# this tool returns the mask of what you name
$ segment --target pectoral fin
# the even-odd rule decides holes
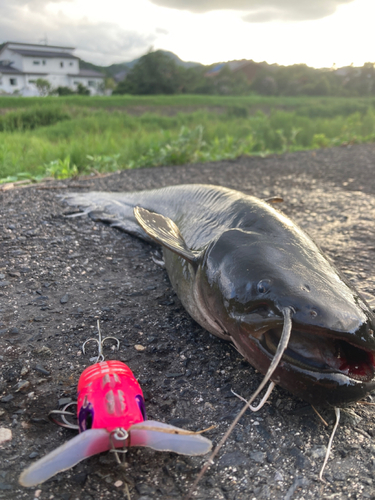
[[[179,454],[192,455],[202,455],[210,451],[213,442],[199,434],[159,422],[149,420],[134,425],[129,429],[130,441],[130,446],[142,446],[149,447],[158,451],[171,451]]]
[[[110,449],[110,444],[109,433],[104,429],[90,429],[78,435],[42,458],[23,471],[19,479],[19,483],[23,486],[28,487],[34,486],[43,482],[55,475],[74,466],[81,461],[86,458]]]
[[[150,237],[159,244],[169,249],[189,262],[193,265],[197,263],[200,256],[200,252],[196,252],[188,248],[176,224],[169,218],[157,213],[151,212],[138,206],[134,208],[134,215],[138,223],[147,234]]]

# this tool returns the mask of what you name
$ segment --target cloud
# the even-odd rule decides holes
[[[109,22],[91,22],[86,19],[73,20],[61,13],[54,14],[46,9],[47,5],[52,4],[51,0],[12,0],[12,2],[4,2],[0,2],[0,43],[8,41],[16,41],[28,43],[44,43],[44,38],[47,37],[49,45],[76,47],[75,55],[90,62],[102,65],[107,65],[117,62],[124,62],[129,61],[145,53],[156,40],[156,34],[145,35],[137,32],[121,28],[118,24]]]
[[[248,13],[242,18],[246,21],[255,23],[262,22],[268,22],[277,20],[286,21],[299,21],[320,19],[328,16],[334,13],[338,6],[349,3],[355,0],[150,0],[155,4],[161,6],[175,9],[186,10],[195,13],[202,13],[217,10],[239,10]]]
[[[156,33],[161,34],[168,35],[169,33],[169,31],[163,28],[158,28],[158,26],[155,30]]]

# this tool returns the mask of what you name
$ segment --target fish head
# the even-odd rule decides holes
[[[265,233],[232,229],[226,231],[207,248],[200,271],[203,276],[201,294],[206,304],[206,308],[228,334],[240,352],[261,372],[265,373],[275,352],[281,335],[284,319],[282,311],[288,307],[293,311],[291,337],[286,351],[273,378],[275,382],[291,392],[314,404],[345,404],[359,399],[375,388],[375,318],[369,306],[304,233],[297,228],[298,235],[293,227],[289,238],[280,239]]]
[[[120,361],[104,361],[90,366],[84,370],[79,380],[78,387],[77,414],[80,433],[89,429],[105,429],[109,431],[119,428],[128,429],[133,425],[147,420],[142,390],[129,367]]]

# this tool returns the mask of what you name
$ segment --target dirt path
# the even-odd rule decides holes
[[[84,217],[67,220],[57,194],[79,189],[136,190],[182,183],[210,183],[224,185],[262,198],[280,194],[286,200],[281,208],[312,235],[334,261],[375,306],[375,144],[264,158],[245,158],[229,162],[127,171],[102,178],[54,183],[46,189],[41,186],[14,189],[0,193],[0,426],[13,430],[13,439],[0,447],[0,499],[80,500],[125,498],[121,481],[129,484],[131,499],[181,498],[192,483],[203,462],[201,458],[179,457],[174,454],[132,449],[128,455],[129,467],[123,472],[108,453],[94,457],[53,478],[39,488],[24,489],[17,486],[17,478],[24,467],[74,436],[74,432],[58,428],[47,421],[47,414],[62,401],[75,400],[78,376],[91,361],[80,352],[82,341],[95,334],[96,322],[100,318],[103,334],[118,336],[122,346],[118,355],[108,351],[108,358],[117,358],[127,363],[139,379],[145,394],[148,417],[195,430],[217,425],[208,435],[216,443],[243,404],[229,393],[231,388],[244,396],[251,394],[261,379],[231,346],[202,330],[185,312],[170,286],[166,273],[151,261],[152,247],[127,235]],[[331,427],[325,428],[310,406],[278,388],[264,409],[257,414],[246,414],[199,487],[196,499],[244,499],[375,498],[375,445],[374,408],[355,405],[344,416],[325,475],[328,484],[322,485],[317,479],[334,417],[333,410],[321,411]],[[134,345],[143,345],[144,351],[137,350]]]

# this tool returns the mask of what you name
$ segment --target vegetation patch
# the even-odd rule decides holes
[[[16,108],[0,116],[0,179],[4,182],[23,179],[39,180],[44,177],[64,178],[92,172],[108,172],[124,169],[232,159],[242,155],[260,155],[373,141],[375,137],[375,115],[372,98],[297,98],[254,96],[239,97],[199,96],[157,96],[137,97],[123,96],[95,98],[73,97],[28,99],[7,98],[5,109]],[[201,111],[161,114],[165,107],[181,110],[186,105]],[[129,114],[125,111],[141,105],[144,113],[137,116]],[[154,113],[146,112],[151,105]],[[25,108],[17,109],[21,101]]]
[[[32,130],[38,127],[52,125],[60,121],[70,119],[70,115],[59,107],[50,106],[46,107],[37,106],[39,107],[33,107],[23,110],[12,111],[2,115],[0,115],[0,132],[8,132]]]

